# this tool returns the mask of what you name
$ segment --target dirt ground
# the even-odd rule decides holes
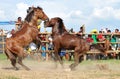
[[[19,70],[17,71],[14,70],[11,65],[9,60],[3,60],[1,61],[0,59],[0,79],[120,79],[120,64],[113,63],[109,62],[105,63],[107,62],[95,61],[85,61],[80,64],[77,66],[75,71],[67,71],[65,70],[69,68],[69,66],[72,62],[69,61],[65,62],[64,63],[64,68],[61,67],[59,63],[58,62],[58,66],[55,70],[55,63],[51,61],[39,61],[26,59],[22,62],[32,70],[28,71],[24,70],[20,65],[16,65],[19,67]],[[120,63],[120,61],[119,60],[113,60],[118,62],[116,63]]]

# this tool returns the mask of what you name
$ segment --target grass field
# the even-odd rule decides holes
[[[57,69],[54,68],[55,66],[53,61],[41,61],[33,60],[29,58],[25,58],[27,59],[23,60],[23,63],[31,69],[30,71],[27,71],[23,69],[20,65],[16,65],[21,69],[17,71],[16,71],[13,69],[11,65],[9,60],[7,60],[6,56],[4,54],[0,54],[0,79],[120,79],[120,60],[94,60],[84,61],[77,66],[75,71],[65,71],[65,69],[68,69],[70,64],[74,61],[64,61],[64,68],[61,67],[59,63],[58,62],[58,66]]]

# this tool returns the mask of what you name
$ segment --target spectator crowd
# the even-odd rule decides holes
[[[75,32],[73,28],[72,28],[68,31],[70,34],[74,34],[80,38],[85,39],[86,39],[87,42],[92,44],[93,43],[98,44],[96,43],[101,43],[101,46],[105,47],[105,44],[102,43],[107,41],[105,40],[107,40],[109,44],[109,46],[108,50],[120,50],[120,32],[118,28],[114,29],[114,31],[112,31],[108,28],[102,29],[98,31],[97,29],[90,30],[92,31],[88,34],[85,34],[85,29],[84,25],[82,26],[81,26],[78,32]],[[41,47],[40,47],[42,59],[45,60],[46,60],[46,55],[47,57],[46,53],[50,55],[47,55],[52,57],[53,55],[49,52],[52,50],[53,50],[52,36],[47,34],[40,34],[39,37],[41,40],[42,41],[47,41],[47,43],[45,42],[41,43]],[[13,28],[12,31],[8,33],[7,38],[11,37],[15,32],[20,30],[22,28],[22,24],[23,22],[21,17],[18,17],[16,22],[16,26],[15,31]],[[66,50],[62,49],[62,50],[59,54],[62,60],[63,59],[64,55],[67,60],[71,60],[71,58],[73,54],[72,52],[66,52]],[[28,52],[29,50],[29,52],[33,50],[30,49],[34,48],[35,51],[35,47],[37,50],[37,45],[36,47],[33,43],[31,44],[30,44]],[[41,25],[41,20],[39,20],[38,23],[38,30],[40,31],[41,26],[40,23]],[[2,29],[0,32],[3,32]],[[34,45],[34,47],[32,46],[30,45]]]

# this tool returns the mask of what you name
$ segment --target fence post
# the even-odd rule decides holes
[[[83,57],[84,62],[87,58],[87,55],[85,53],[83,56]]]
[[[5,50],[4,45],[5,44],[4,40],[5,42],[4,37],[4,30],[2,29],[3,30],[2,35],[2,49],[3,53],[5,53],[4,50]]]
[[[46,60],[47,62],[49,58],[48,47],[48,42],[46,42],[46,51],[47,49],[46,54]],[[46,40],[44,41],[48,41],[48,35],[46,31]]]

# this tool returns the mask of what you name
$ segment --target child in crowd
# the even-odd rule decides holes
[[[103,42],[105,39],[105,38],[102,33],[102,31],[99,31],[99,35],[98,33],[97,38],[99,42]]]
[[[44,61],[45,59],[46,61],[46,48],[45,43],[42,43],[41,48],[41,52],[42,50],[41,55]]]
[[[116,42],[120,42],[120,35],[119,29],[115,29],[115,32],[116,36],[115,34],[116,38]],[[120,50],[120,43],[118,45],[117,43],[117,48],[115,49]]]
[[[85,40],[89,43],[92,43],[93,41],[93,39],[91,35],[88,35],[87,39]]]

